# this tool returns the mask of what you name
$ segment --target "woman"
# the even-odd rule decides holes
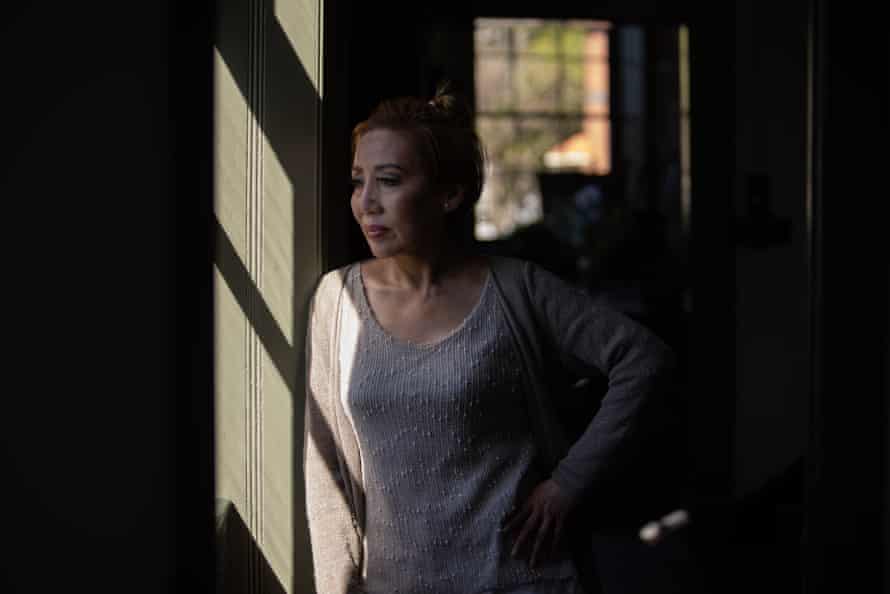
[[[629,319],[594,304],[585,294],[539,268],[517,260],[483,257],[472,249],[473,207],[482,189],[484,158],[468,112],[441,91],[429,102],[410,98],[385,101],[353,133],[352,210],[374,257],[324,275],[313,298],[307,342],[308,387],[306,417],[305,464],[307,507],[317,590],[321,594],[352,592],[393,593],[581,592],[577,569],[563,543],[567,516],[588,489],[594,490],[631,436],[639,410],[668,367],[670,353],[661,341]],[[564,442],[547,387],[555,364],[576,374],[604,372],[611,386],[586,432],[570,449]]]

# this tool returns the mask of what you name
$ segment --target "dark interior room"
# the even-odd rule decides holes
[[[890,37],[882,20],[863,7],[831,0],[710,4],[646,0],[540,3],[464,0],[433,4],[347,0],[216,0],[193,3],[16,5],[2,20],[7,121],[0,186],[10,208],[6,235],[12,358],[2,441],[4,534],[1,592],[313,593],[303,477],[306,319],[311,292],[322,273],[371,256],[349,203],[352,130],[381,100],[399,96],[430,98],[444,81],[469,104],[487,156],[486,184],[476,208],[475,239],[483,253],[532,261],[643,325],[667,343],[677,356],[676,381],[648,420],[649,428],[628,471],[597,493],[598,516],[588,536],[588,594],[890,592],[890,256],[886,180],[890,67]],[[600,376],[566,386],[565,416],[585,425],[607,387]]]

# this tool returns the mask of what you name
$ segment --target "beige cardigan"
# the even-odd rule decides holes
[[[530,262],[492,256],[490,261],[496,293],[505,311],[522,359],[526,385],[530,386],[528,404],[538,446],[556,481],[567,495],[576,500],[613,466],[621,447],[631,435],[642,404],[648,396],[660,390],[673,367],[673,356],[669,348],[651,332],[623,315],[594,302],[589,295]],[[345,400],[360,321],[344,285],[348,266],[323,275],[311,303],[307,341],[307,385],[304,445],[304,469],[307,513],[311,539],[316,588],[319,594],[361,593],[364,570],[364,510],[362,460],[355,431]],[[574,444],[567,444],[552,404],[549,378],[563,368],[577,375],[600,373],[607,375],[610,385],[598,411],[585,432]]]

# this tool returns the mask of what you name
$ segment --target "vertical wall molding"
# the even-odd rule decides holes
[[[321,271],[320,254],[321,136],[322,132],[320,91],[322,0],[297,0],[275,3],[270,0],[217,0],[215,114],[215,212],[217,220],[215,351],[217,442],[217,498],[231,504],[244,528],[225,536],[227,559],[222,578],[225,592],[244,594],[280,594],[312,591],[311,555],[305,516],[302,462],[304,372],[302,358],[308,300]]]
[[[254,109],[247,109],[246,178],[246,260],[247,270],[257,290],[251,297],[248,304],[248,319],[256,319],[262,305],[263,251],[264,130],[266,109],[265,92],[267,79],[266,30],[269,16],[266,0],[248,0],[248,72],[247,101]],[[263,517],[263,346],[253,324],[245,324],[246,379],[245,400],[245,468],[246,502],[245,519],[256,545],[248,548],[247,570],[248,594],[259,594],[264,591],[263,578],[264,561],[262,551],[264,538]]]

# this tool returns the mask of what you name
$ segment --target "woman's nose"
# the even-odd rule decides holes
[[[359,204],[362,211],[367,212],[376,212],[374,211],[380,207],[376,196],[376,191],[372,183],[366,183],[360,188]]]

